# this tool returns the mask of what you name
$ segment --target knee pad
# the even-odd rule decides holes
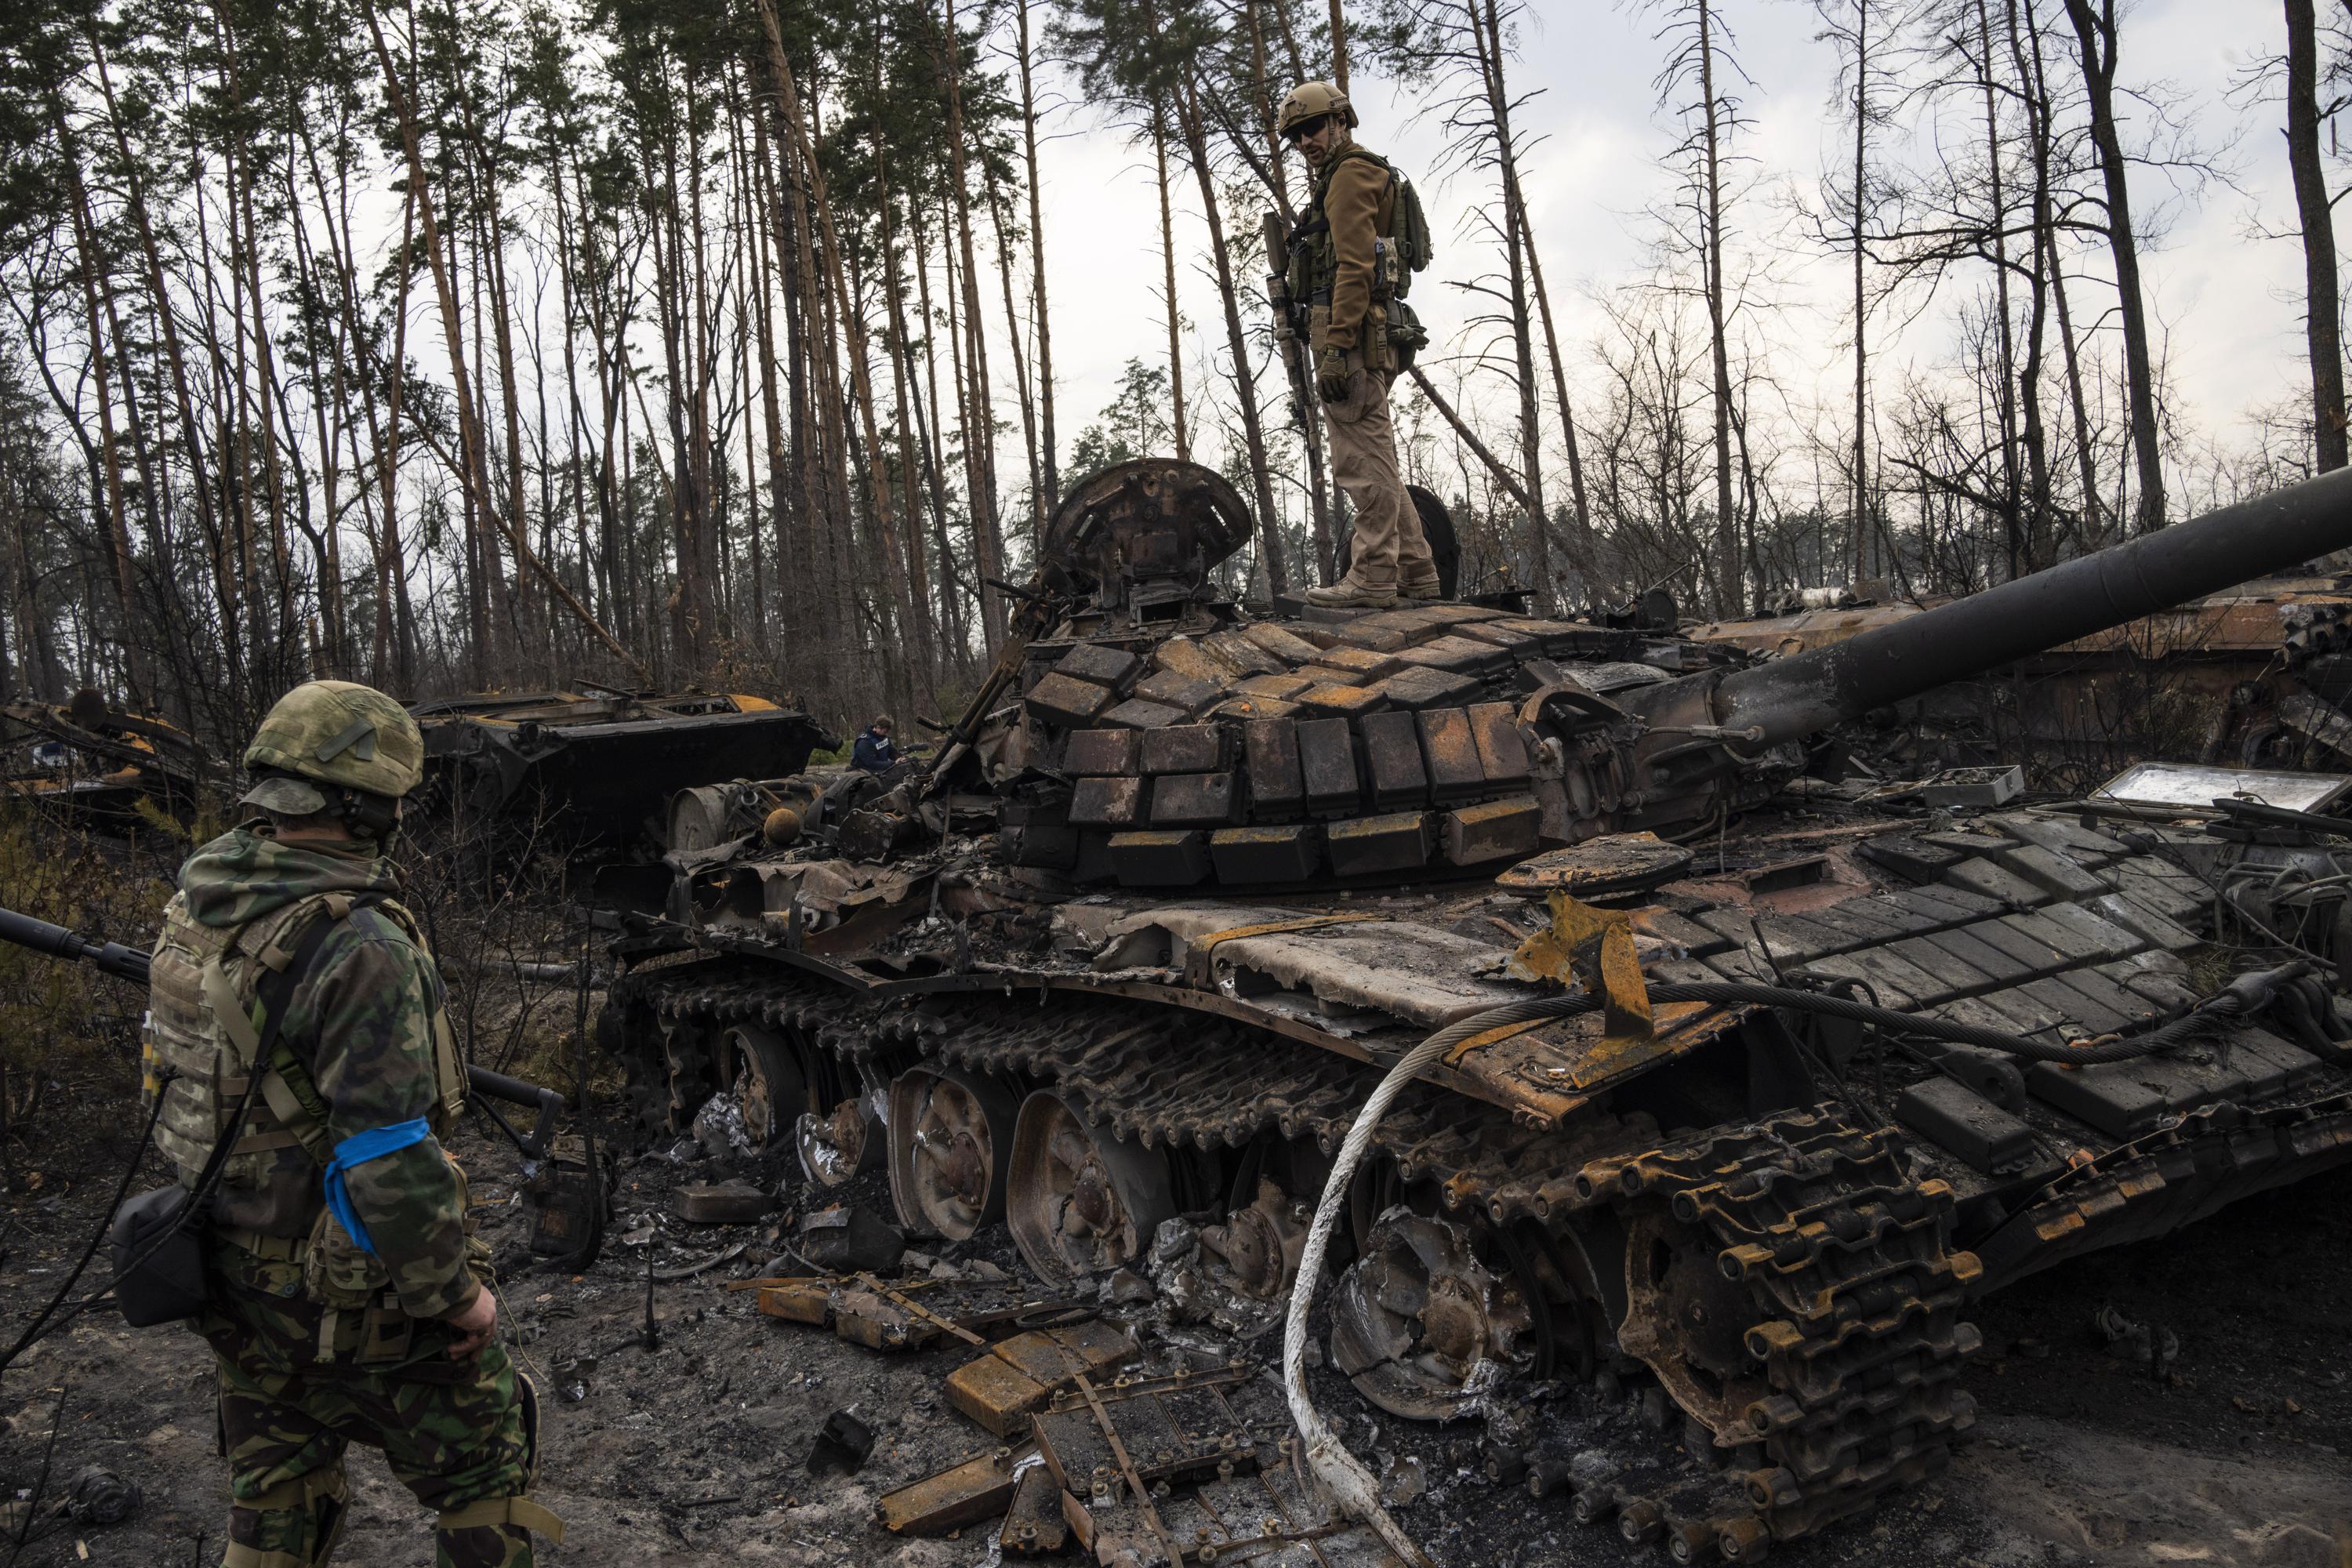
[[[341,1462],[315,1471],[284,1480],[249,1500],[234,1500],[231,1509],[257,1516],[257,1535],[278,1538],[267,1545],[252,1545],[236,1540],[234,1530],[225,1551],[221,1568],[323,1568],[330,1563],[348,1519],[347,1488]],[[281,1528],[268,1528],[274,1515]]]
[[[504,1526],[539,1535],[556,1544],[562,1544],[565,1528],[562,1519],[524,1494],[478,1500],[441,1513],[436,1521],[436,1531],[446,1533],[492,1526]],[[525,1493],[535,1486],[541,1460],[540,1406],[535,1384],[518,1367],[514,1374],[523,1431]]]

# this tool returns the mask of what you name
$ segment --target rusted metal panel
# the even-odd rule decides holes
[[[1399,656],[1374,652],[1365,648],[1342,646],[1323,651],[1310,665],[1299,668],[1298,675],[1325,681],[1369,686],[1403,668]]]
[[[1129,700],[1108,710],[1101,715],[1101,722],[1108,726],[1148,731],[1182,722],[1189,717],[1182,710],[1137,698]]]
[[[1356,685],[1327,683],[1309,688],[1296,698],[1302,707],[1319,715],[1353,718],[1379,710],[1385,700],[1378,690]]]
[[[1407,812],[1361,818],[1333,824],[1326,831],[1326,847],[1334,871],[1340,876],[1355,876],[1417,869],[1428,864],[1432,837],[1427,813]]]
[[[1257,676],[1234,684],[1229,689],[1235,695],[1281,700],[1289,700],[1320,682],[1317,678],[1301,672]]]
[[[1144,660],[1133,652],[1096,643],[1082,643],[1075,647],[1055,665],[1053,673],[1073,679],[1087,681],[1123,694],[1131,688],[1144,668]]]
[[[1241,797],[1235,774],[1228,772],[1171,774],[1160,778],[1155,783],[1151,817],[1154,825],[1169,826],[1214,826],[1233,822],[1238,815]]]
[[[1374,806],[1386,809],[1426,804],[1430,786],[1413,715],[1406,712],[1391,712],[1368,716],[1360,724]]]
[[[1007,1555],[1023,1557],[1054,1555],[1063,1551],[1068,1541],[1068,1527],[1063,1512],[1062,1489],[1043,1463],[1023,1470],[997,1537],[999,1548]]]
[[[1415,721],[1435,797],[1442,803],[1479,794],[1485,781],[1466,708],[1443,707],[1416,711]]]
[[[1380,682],[1376,689],[1383,700],[1400,708],[1414,710],[1457,705],[1472,700],[1482,693],[1483,684],[1477,676],[1426,668],[1402,669]]]
[[[1148,774],[1207,773],[1221,770],[1228,766],[1230,731],[1226,727],[1214,724],[1186,724],[1155,730],[1143,734],[1140,755],[1141,771]]]
[[[1132,777],[1089,777],[1079,779],[1074,788],[1069,814],[1070,822],[1078,826],[1121,827],[1132,826],[1142,819],[1150,784],[1145,780]]]
[[[1190,887],[1205,879],[1210,868],[1205,833],[1198,828],[1115,833],[1108,845],[1112,870],[1123,886],[1152,888]]]
[[[1254,805],[1264,812],[1286,814],[1298,810],[1306,802],[1296,726],[1288,721],[1273,720],[1244,723],[1242,728],[1250,797]]]
[[[1224,828],[1211,834],[1210,853],[1218,881],[1241,884],[1303,881],[1311,877],[1321,864],[1322,827],[1317,824]]]
[[[1467,710],[1482,770],[1488,785],[1498,788],[1522,788],[1528,782],[1529,771],[1526,744],[1517,729],[1516,710],[1508,703],[1473,704]]]
[[[1225,691],[1216,684],[1174,671],[1161,670],[1148,676],[1135,685],[1134,696],[1160,705],[1174,708],[1187,714],[1198,714],[1222,700]]]
[[[1137,1345],[1125,1331],[1107,1323],[1092,1322],[1071,1328],[1032,1331],[1014,1336],[959,1368],[946,1379],[945,1388],[950,1405],[1000,1437],[1026,1432],[1032,1413],[1044,1408],[1055,1393],[1068,1386],[1074,1377],[1116,1364],[1137,1354]]]
[[[1541,810],[1534,797],[1523,795],[1460,808],[1441,815],[1439,830],[1443,857],[1448,864],[1467,868],[1532,854],[1538,845]]]
[[[1024,700],[1027,712],[1050,723],[1075,729],[1090,725],[1116,700],[1112,692],[1106,687],[1056,673],[1046,674],[1027,694]]]
[[[1131,730],[1086,729],[1071,731],[1065,742],[1062,758],[1062,771],[1075,777],[1100,776],[1110,777],[1136,775],[1139,771],[1139,732]]]
[[[1280,674],[1287,668],[1286,663],[1239,631],[1230,630],[1213,634],[1203,639],[1205,646],[1244,674]]]
[[[877,1516],[884,1527],[894,1533],[919,1536],[940,1536],[998,1516],[1011,1505],[1016,1492],[1015,1464],[1034,1452],[1033,1447],[986,1452],[883,1495],[877,1503]]]
[[[1344,719],[1318,719],[1298,722],[1295,729],[1307,806],[1317,813],[1335,813],[1353,808],[1360,798],[1352,729]]]
[[[1246,637],[1286,665],[1295,666],[1314,662],[1321,650],[1286,628],[1269,623],[1260,621],[1242,629]]]

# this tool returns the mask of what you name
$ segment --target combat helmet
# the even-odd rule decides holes
[[[1346,93],[1331,82],[1316,80],[1305,82],[1293,89],[1283,100],[1278,113],[1277,132],[1287,139],[1294,127],[1330,115],[1343,115],[1347,126],[1353,130],[1360,121]]]
[[[242,798],[245,803],[290,816],[314,815],[338,805],[355,830],[381,837],[395,817],[392,805],[421,780],[424,748],[419,728],[399,702],[373,688],[343,680],[313,680],[293,688],[264,717],[243,759],[258,782]]]

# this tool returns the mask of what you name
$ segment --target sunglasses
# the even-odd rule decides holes
[[[1294,125],[1286,134],[1287,141],[1294,146],[1299,145],[1306,139],[1320,132],[1328,122],[1329,116],[1321,116]]]

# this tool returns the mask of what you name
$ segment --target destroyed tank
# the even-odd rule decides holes
[[[1438,1420],[1486,1408],[1514,1379],[1596,1379],[1687,1417],[1685,1446],[1715,1462],[1699,1478],[1529,1451],[1529,1489],[1684,1559],[1754,1557],[1937,1470],[1974,1413],[1958,1377],[1979,1338],[1962,1318],[1971,1298],[2088,1249],[2167,1233],[2242,1195],[2352,1159],[2352,1023],[2321,973],[2351,958],[2352,824],[2324,814],[2352,779],[2158,769],[2107,797],[1926,817],[1788,793],[1817,736],[1909,695],[2352,542],[2352,471],[2328,477],[1800,655],[1764,661],[1664,633],[1552,621],[1457,602],[1254,619],[1216,590],[1212,569],[1247,537],[1249,514],[1228,485],[1192,465],[1147,460],[1099,473],[1061,504],[986,685],[930,761],[882,779],[765,784],[761,830],[681,861],[665,909],[626,915],[604,1025],[656,1114],[681,1127],[715,1095],[731,1097],[755,1142],[791,1142],[821,1184],[885,1166],[902,1224],[954,1241],[1005,1221],[1025,1261],[1053,1285],[1134,1265],[1243,1302],[1285,1300],[1334,1152],[1386,1068],[1429,1034],[1509,1004],[1583,990],[1589,1011],[1483,1026],[1457,1042],[1381,1119],[1346,1197],[1348,1258],[1331,1289],[1330,1361],[1385,1411]]]

